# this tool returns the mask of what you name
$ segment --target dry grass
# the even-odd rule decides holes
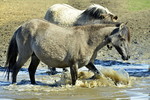
[[[13,21],[15,22],[19,22],[24,21],[35,18],[43,18],[43,16],[44,16],[47,9],[47,8],[53,4],[58,3],[56,2],[62,3],[62,2],[66,3],[68,1],[66,0],[55,0],[55,2],[53,2],[53,0],[49,1],[51,0],[43,0],[45,1],[41,0],[14,0],[6,1],[8,0],[4,0],[0,1],[1,6],[0,9],[0,22],[1,20],[0,26],[5,25],[7,23],[9,23]]]

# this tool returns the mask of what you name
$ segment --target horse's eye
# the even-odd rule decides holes
[[[104,19],[106,18],[102,15],[98,18],[103,19]]]

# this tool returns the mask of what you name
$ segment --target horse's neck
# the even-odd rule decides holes
[[[109,36],[111,33],[116,27],[104,27],[104,28],[99,28],[99,26],[96,27],[95,31],[94,28],[90,28],[90,30],[88,30],[89,32],[88,31],[89,39],[88,39],[88,43],[90,47],[93,48],[96,51],[100,50],[101,48],[104,47],[105,45],[108,44],[109,41],[106,41],[106,39],[105,39],[107,36]],[[92,31],[93,29],[94,31]],[[91,32],[90,31],[91,30]],[[98,28],[99,28],[99,29]]]
[[[94,31],[96,32],[90,33],[91,32],[88,33],[89,37],[88,41],[89,49],[89,50],[93,52],[92,57],[91,55],[91,60],[89,61],[94,61],[95,57],[96,59],[97,53],[98,51],[109,43],[111,42],[106,39],[105,38],[110,35],[113,29],[116,29],[113,27],[109,27],[111,28],[104,28]]]
[[[89,25],[87,26],[82,26],[74,27],[74,33],[72,34],[74,38],[74,41],[76,38],[76,42],[78,43],[76,43],[78,47],[78,50],[75,51],[81,50],[80,51],[81,54],[80,55],[81,59],[83,55],[83,59],[85,55],[90,57],[91,61],[94,59],[95,59],[96,55],[98,51],[99,50],[107,44],[110,42],[108,41],[106,41],[105,38],[108,34],[108,37],[112,31],[115,28],[113,27],[108,28],[108,27],[101,28],[98,26],[94,25],[94,26]]]

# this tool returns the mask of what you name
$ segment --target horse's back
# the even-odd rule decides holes
[[[71,25],[75,22],[77,17],[83,12],[82,10],[78,10],[78,9],[72,7],[72,6],[65,4],[56,4],[52,6],[47,10],[45,17],[43,18],[47,20],[48,20],[48,21],[56,24],[67,25]]]
[[[67,61],[67,56],[69,49],[73,49],[72,48],[74,49],[74,47],[70,48],[71,45],[74,40],[72,34],[73,36],[73,32],[71,29],[67,29],[56,25],[43,20],[36,19],[32,19],[34,20],[29,21],[22,25],[22,34],[18,36],[18,38],[23,37],[21,41],[22,44],[19,45],[23,45],[26,44],[26,47],[29,48],[30,48],[31,52],[34,52],[38,58],[46,64],[50,66],[56,67],[54,66],[61,67],[67,67],[68,64],[64,63],[69,61]],[[25,47],[24,49],[26,49]],[[69,50],[71,51],[73,50]]]

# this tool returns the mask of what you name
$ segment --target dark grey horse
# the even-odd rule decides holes
[[[9,73],[12,72],[12,83],[16,82],[17,75],[20,69],[27,61],[31,56],[32,59],[29,67],[29,71],[30,79],[32,84],[35,84],[35,72],[40,61],[44,62],[46,65],[51,66],[58,68],[63,68],[70,67],[70,70],[72,79],[72,83],[74,86],[78,77],[78,68],[85,66],[89,69],[94,72],[95,75],[100,74],[101,76],[101,73],[94,67],[92,62],[95,58],[97,53],[101,48],[110,43],[113,45],[122,57],[123,60],[128,60],[129,58],[128,44],[130,40],[130,35],[128,27],[123,24],[121,24],[117,26],[113,24],[102,24],[104,25],[99,24],[82,26],[79,26],[67,28],[61,27],[54,24],[52,24],[44,20],[34,19],[32,20],[27,22],[22,25],[17,29],[12,38],[9,45],[7,57],[6,66],[8,66],[8,80],[9,78]],[[18,60],[17,58],[18,55]]]

